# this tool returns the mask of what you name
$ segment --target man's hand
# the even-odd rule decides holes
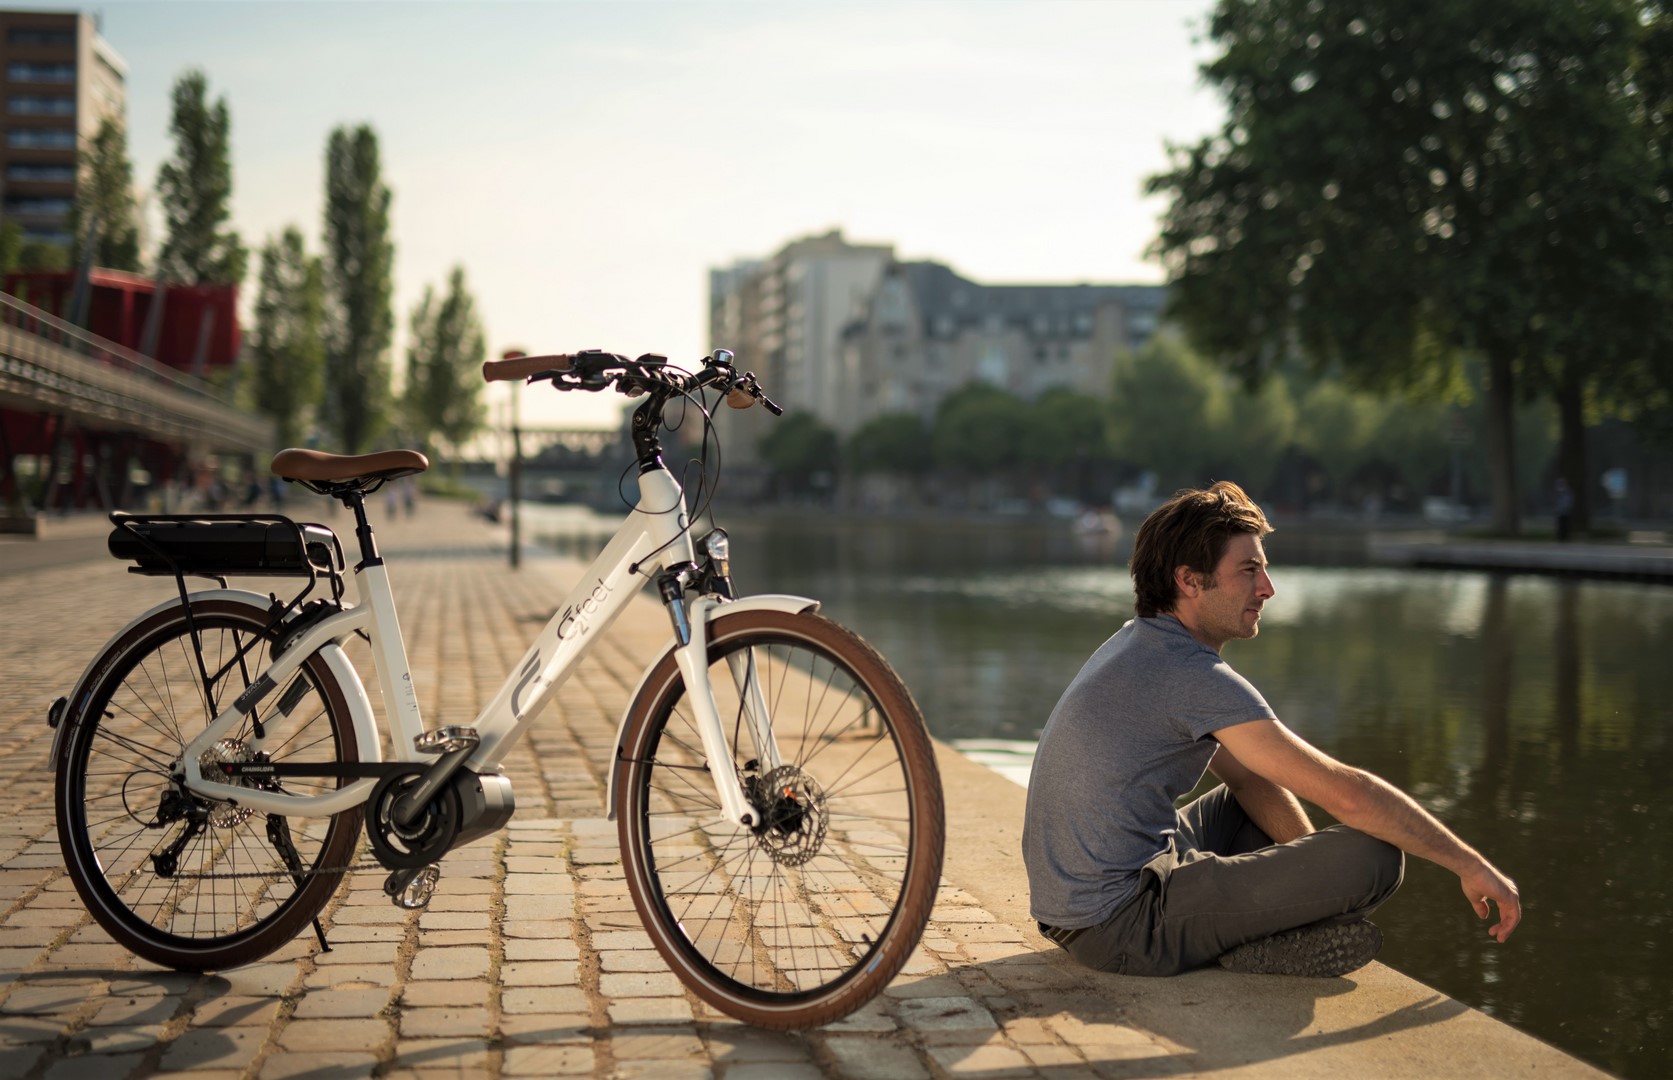
[[[1501,943],[1507,940],[1521,920],[1521,904],[1516,884],[1483,859],[1476,870],[1460,875],[1461,888],[1480,919],[1487,919],[1491,913],[1489,901],[1497,908],[1500,920],[1488,929],[1488,934]]]

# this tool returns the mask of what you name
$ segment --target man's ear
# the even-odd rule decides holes
[[[1186,597],[1195,599],[1200,591],[1200,582],[1198,577],[1189,566],[1181,565],[1174,568],[1174,581],[1180,595]]]

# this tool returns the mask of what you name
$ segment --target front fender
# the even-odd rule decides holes
[[[359,674],[338,645],[328,644],[318,650],[318,654],[342,688],[359,748],[361,762],[381,761],[381,742],[373,713]],[[63,739],[72,726],[80,722],[85,694],[96,677],[103,674],[107,654],[116,643],[136,626],[164,611],[180,607],[180,600],[176,598],[160,603],[136,617],[114,634],[97,653],[79,678],[67,700],[69,704],[54,733],[52,760],[56,768]],[[265,613],[273,603],[269,597],[244,590],[216,589],[188,594],[191,602],[212,600],[241,602]],[[299,612],[292,612],[286,621],[296,617]]]
[[[638,683],[629,697],[618,724],[615,747],[608,769],[606,812],[606,820],[615,820],[615,793],[617,778],[616,760],[625,744],[626,728],[634,706],[653,672],[665,657],[673,653],[676,647],[675,640],[671,634],[665,645],[645,668]],[[783,612],[793,614],[818,610],[819,601],[787,594],[761,594],[709,607],[705,622],[711,622],[717,617],[758,610]]]

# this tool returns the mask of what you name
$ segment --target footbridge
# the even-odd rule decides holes
[[[215,454],[264,455],[273,449],[274,430],[272,421],[238,409],[225,391],[77,327],[13,297],[0,294],[0,513],[27,518],[38,512],[88,507],[109,508],[129,502],[135,484],[162,483],[177,477],[188,462]]]

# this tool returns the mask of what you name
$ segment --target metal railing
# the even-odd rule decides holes
[[[11,296],[0,294],[0,400],[18,409],[64,413],[101,427],[120,427],[158,437],[231,450],[266,450],[272,447],[274,428],[270,420],[238,409],[230,395],[197,378],[171,368],[133,350],[82,329]]]

